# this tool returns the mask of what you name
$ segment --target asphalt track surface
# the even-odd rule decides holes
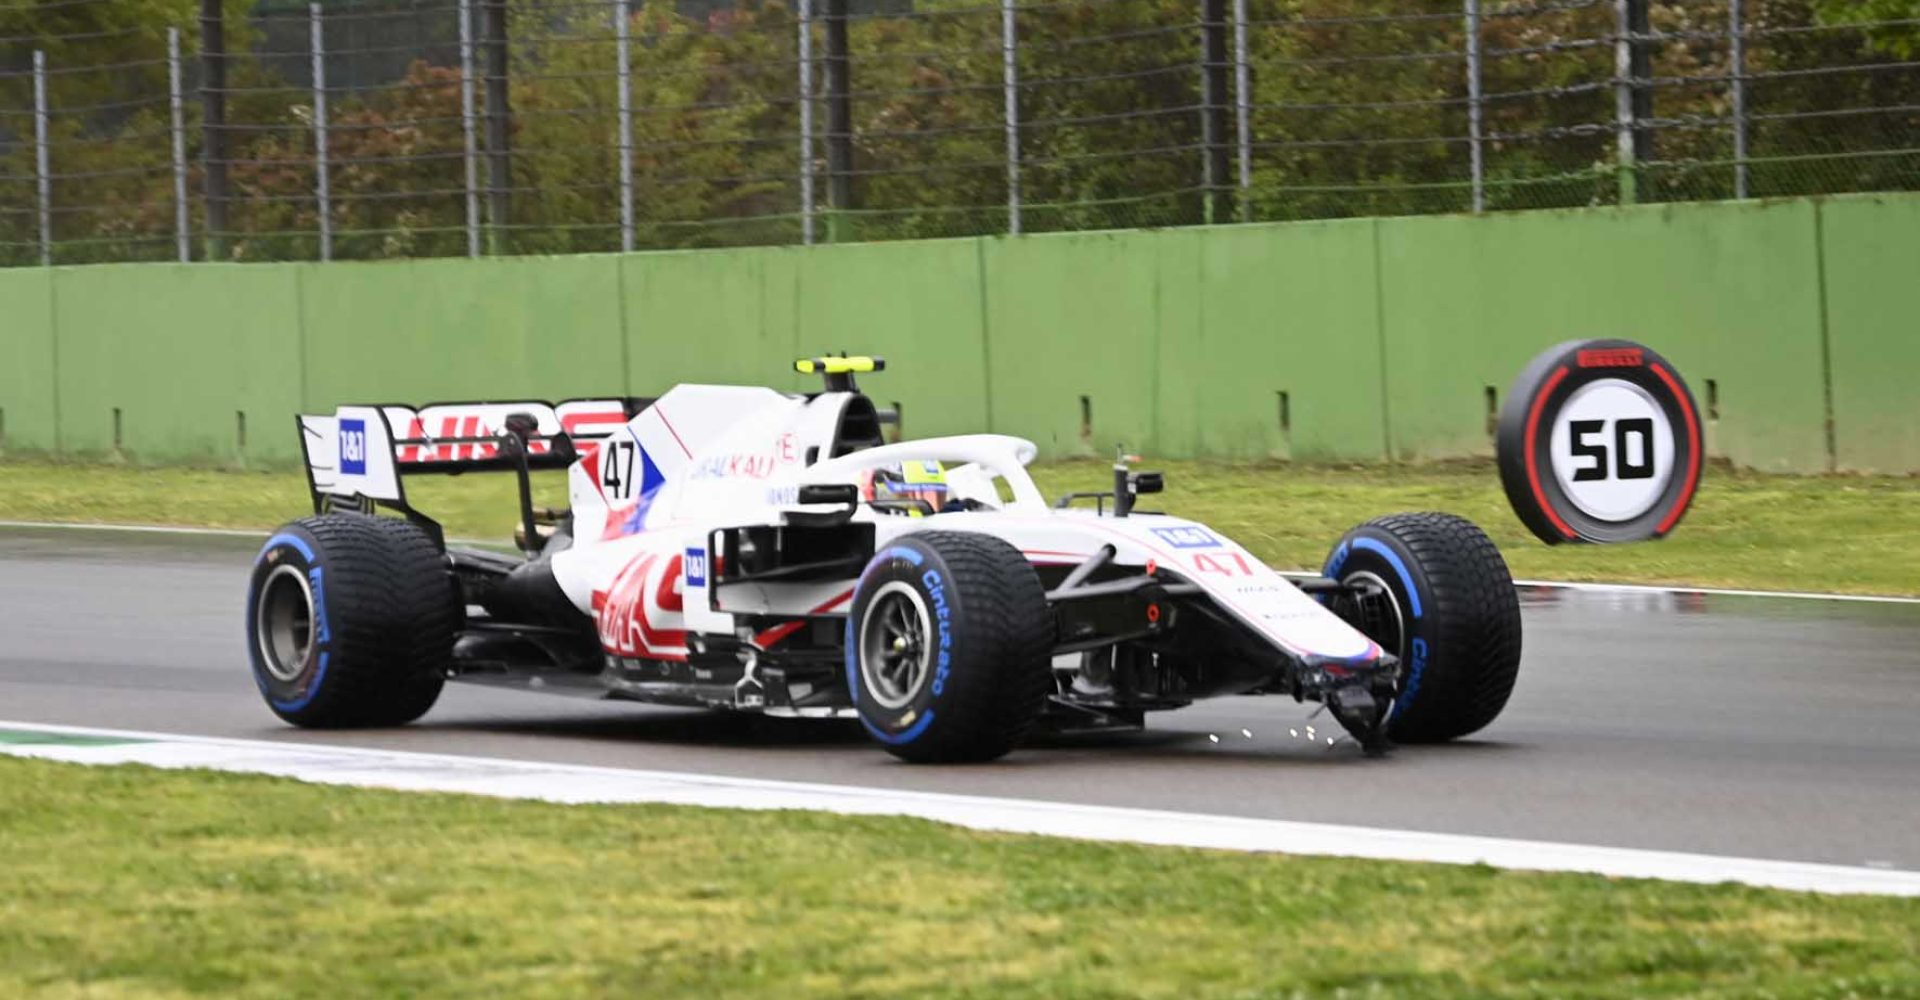
[[[0,719],[215,736],[320,743],[1036,799],[1916,870],[1920,861],[1920,606],[1689,594],[1582,592],[1540,588],[1523,591],[1526,650],[1519,688],[1501,719],[1472,739],[1447,746],[1403,748],[1382,760],[1288,735],[1306,727],[1307,708],[1283,699],[1227,698],[1152,717],[1143,733],[1048,738],[989,766],[931,768],[898,764],[849,724],[774,720],[453,685],[423,721],[401,729],[339,733],[292,730],[267,712],[247,671],[242,632],[245,576],[257,539],[0,528]],[[1324,716],[1312,722],[1321,738],[1337,729]]]

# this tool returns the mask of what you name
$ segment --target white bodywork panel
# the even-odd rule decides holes
[[[302,415],[300,419],[304,447],[312,484],[317,492],[345,497],[358,495],[377,500],[398,501],[404,499],[396,465],[391,429],[381,408],[369,406],[341,406],[330,416]]]
[[[1038,515],[1006,512],[982,512],[941,515],[928,527],[991,534],[1018,546],[1033,563],[1078,564],[1107,543],[1116,547],[1115,565],[1143,567],[1152,563],[1160,572],[1200,586],[1218,605],[1282,649],[1297,656],[1317,656],[1339,660],[1360,660],[1379,653],[1374,643],[1235,542],[1195,522],[1159,514],[1135,514],[1125,518],[1100,516],[1089,510],[1061,510]]]
[[[600,617],[608,651],[621,655],[684,656],[686,631],[733,636],[736,613],[819,617],[845,615],[851,603],[853,583],[739,584],[717,599],[710,589],[709,534],[719,528],[784,524],[803,483],[855,483],[862,471],[910,459],[947,462],[950,488],[990,503],[995,509],[912,518],[862,507],[853,520],[874,524],[876,551],[900,535],[929,529],[993,534],[1020,548],[1034,564],[1078,565],[1105,545],[1115,546],[1117,566],[1154,566],[1164,575],[1198,585],[1224,610],[1292,656],[1358,661],[1379,656],[1378,646],[1234,542],[1202,524],[1166,515],[1101,516],[1087,509],[1052,510],[1024,468],[1038,450],[1029,441],[1001,435],[964,435],[875,447],[808,464],[809,454],[829,455],[846,394],[794,397],[762,389],[682,385],[628,425],[661,479],[629,506],[608,505],[615,514],[597,523],[580,515],[599,498],[581,493],[597,479],[592,458],[575,470],[576,544],[553,557],[554,574],[574,604]],[[1005,485],[1006,500],[990,487],[996,479]]]
[[[709,538],[716,529],[788,523],[788,512],[829,513],[833,507],[800,508],[796,500],[802,484],[855,484],[864,471],[907,460],[944,462],[951,494],[978,500],[989,509],[912,517],[861,506],[852,519],[874,525],[876,552],[904,533],[933,530],[987,533],[1015,545],[1036,565],[1076,565],[1110,544],[1118,567],[1153,567],[1165,578],[1197,585],[1224,611],[1289,655],[1355,662],[1379,657],[1379,647],[1230,539],[1196,522],[1155,513],[1120,517],[1050,508],[1024,468],[1038,450],[1025,439],[983,433],[854,449],[834,439],[855,396],[838,391],[803,397],[757,387],[681,385],[623,424],[621,401],[587,400],[559,404],[442,404],[415,411],[402,407],[340,407],[333,416],[302,416],[309,466],[317,492],[401,501],[398,467],[410,462],[492,458],[491,446],[394,445],[394,438],[486,436],[511,413],[532,413],[542,433],[574,433],[581,458],[568,469],[574,543],[550,558],[554,577],[571,603],[596,619],[603,649],[626,658],[685,660],[689,634],[736,636],[765,648],[791,633],[794,623],[751,634],[737,633],[736,614],[801,620],[847,614],[857,572],[838,582],[742,582],[713,593]]]

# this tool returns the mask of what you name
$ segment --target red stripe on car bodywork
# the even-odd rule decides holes
[[[806,623],[804,619],[780,624],[755,635],[754,644],[764,650],[783,640],[804,627]],[[825,613],[849,601],[853,596],[854,591],[850,589],[831,600],[812,609],[808,614],[820,614]]]
[[[662,409],[656,404],[652,409],[662,424],[669,432],[686,457],[691,459],[693,455],[673,426]]]

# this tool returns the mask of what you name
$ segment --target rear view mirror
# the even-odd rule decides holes
[[[856,505],[859,500],[859,489],[853,484],[808,484],[798,487],[796,499],[798,504],[805,505],[817,504]]]

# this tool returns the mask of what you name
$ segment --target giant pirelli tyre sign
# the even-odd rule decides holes
[[[1549,545],[1564,542],[1617,543],[1664,537],[1687,511],[1701,478],[1703,442],[1698,409],[1683,379],[1666,360],[1650,348],[1626,340],[1590,340],[1561,343],[1536,357],[1514,381],[1499,420],[1496,444],[1503,487],[1518,517]]]

